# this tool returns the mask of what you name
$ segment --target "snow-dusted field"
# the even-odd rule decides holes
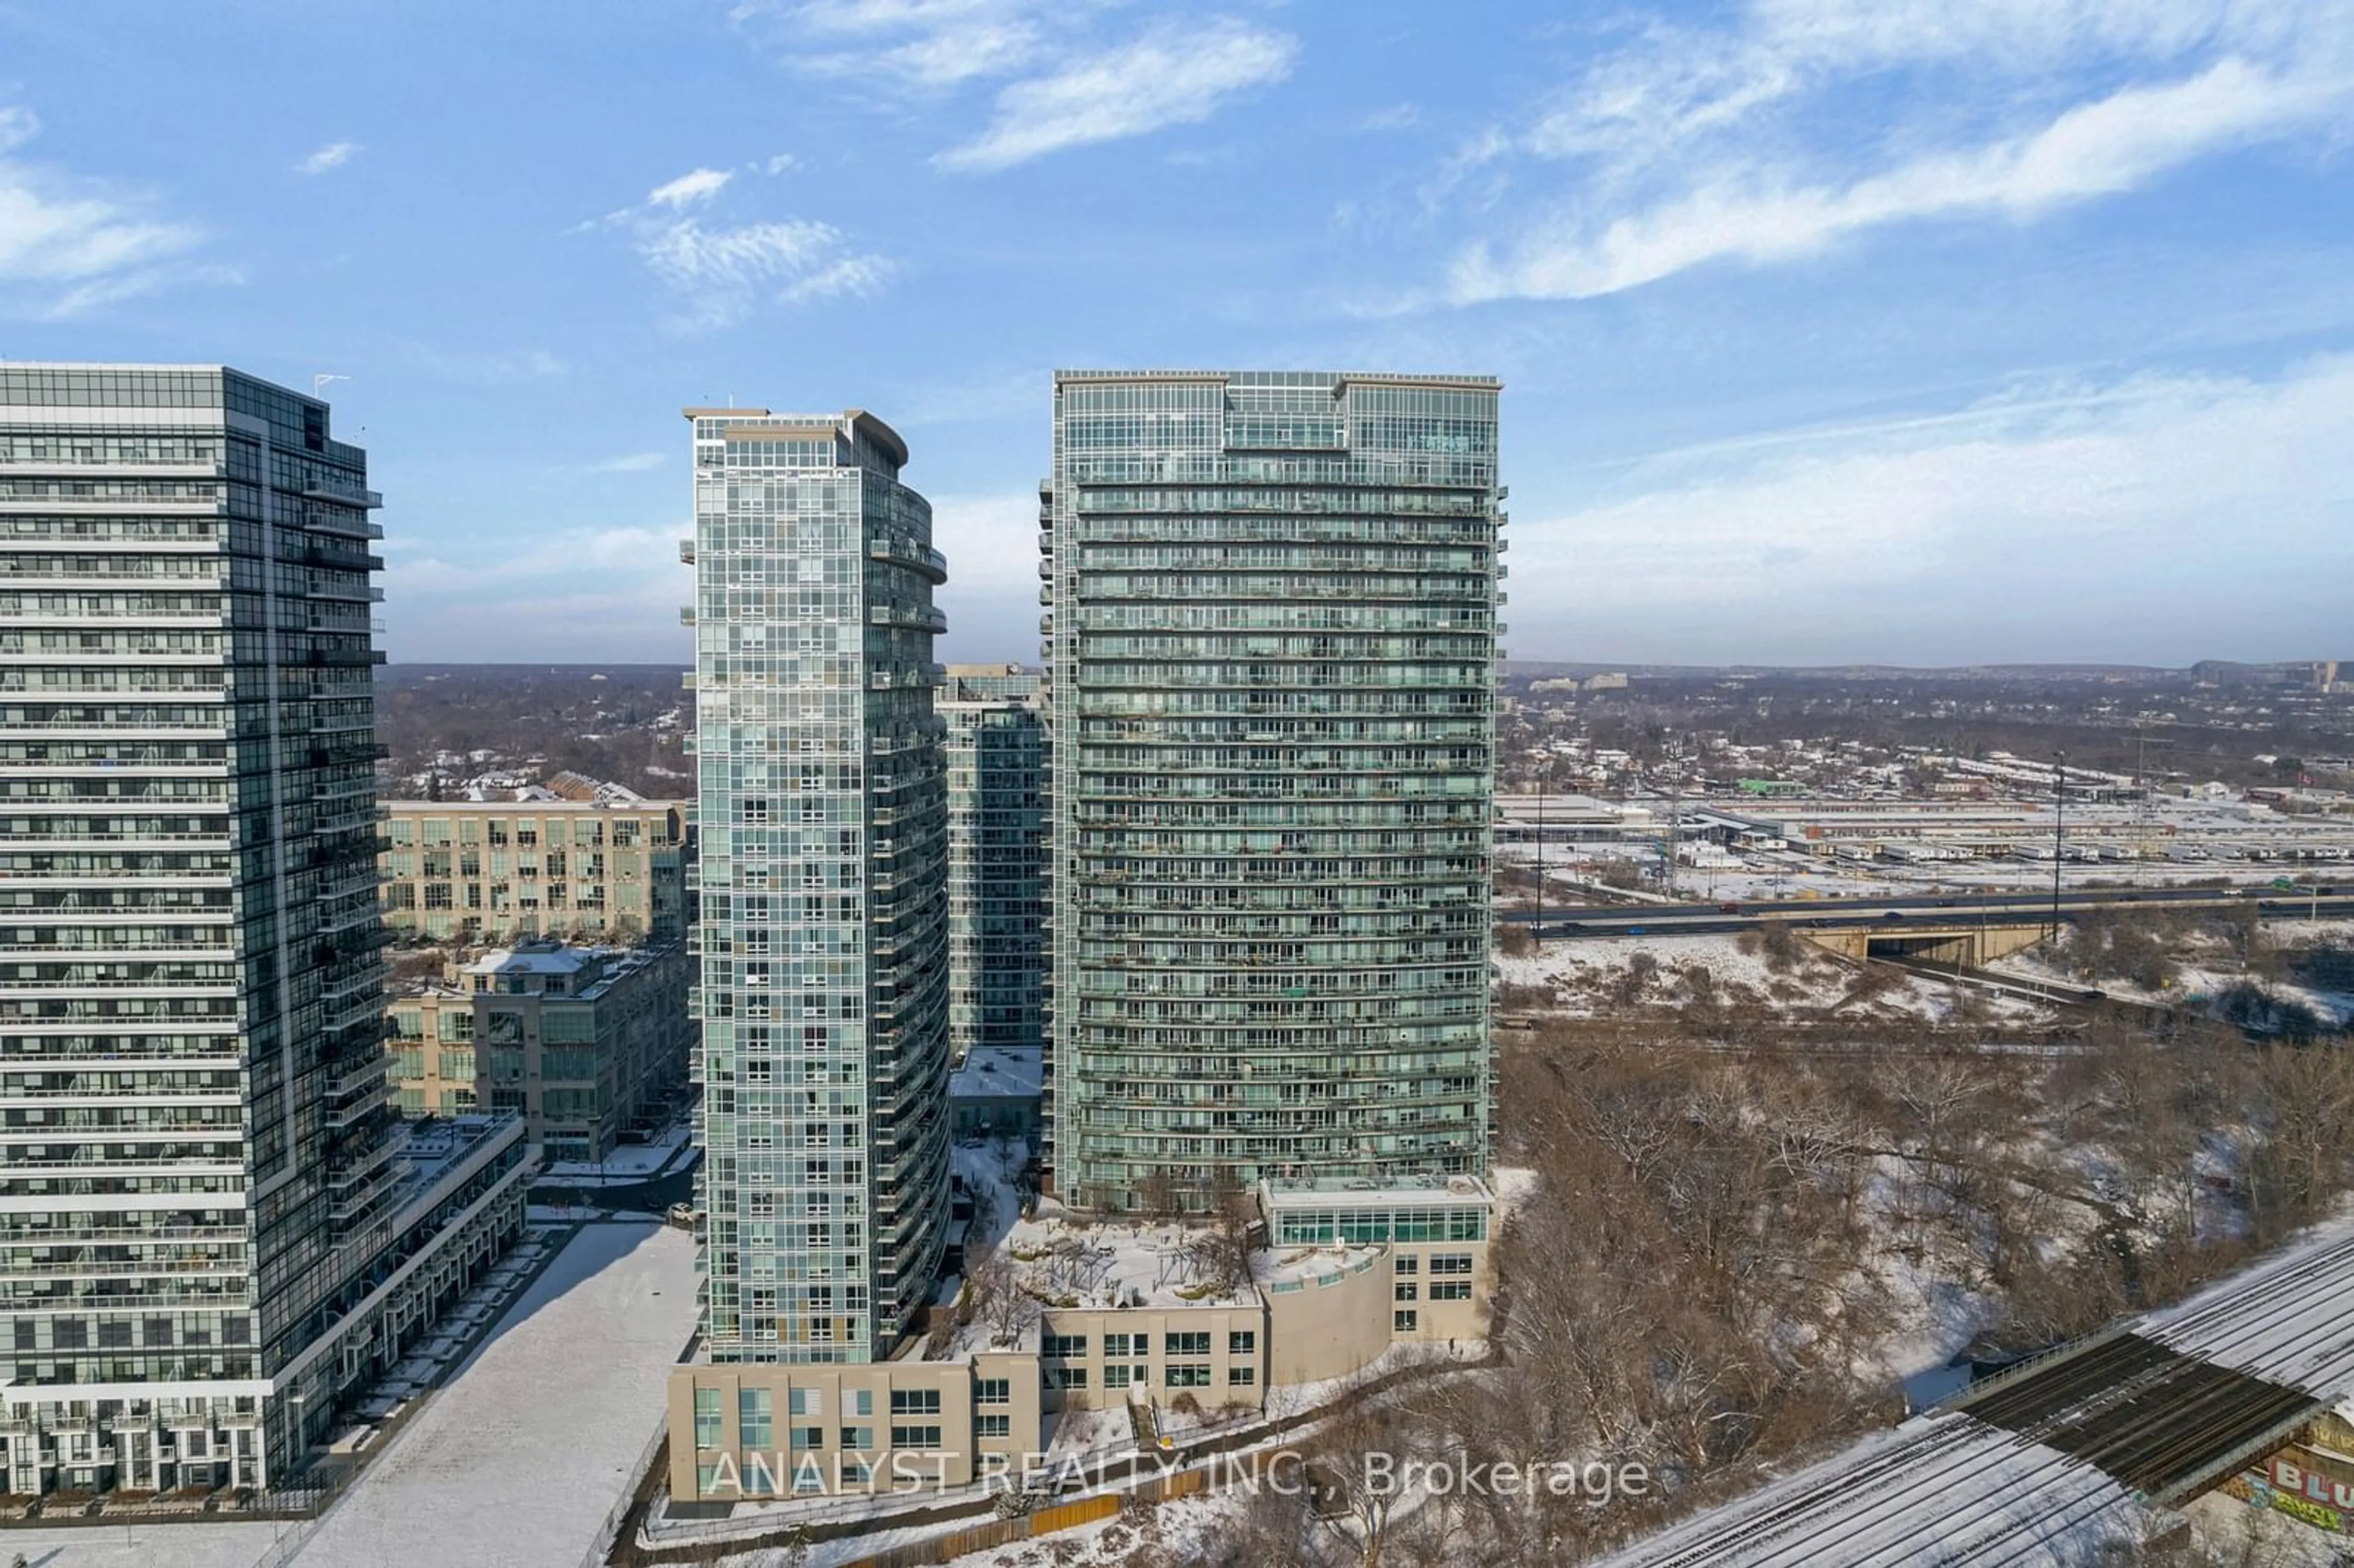
[[[666,1376],[695,1324],[695,1242],[684,1231],[654,1224],[592,1224],[583,1228],[464,1367],[335,1506],[296,1559],[296,1568],[576,1568],[663,1415]]]
[[[1904,1016],[1934,1022],[1953,1021],[1963,994],[1943,980],[1882,970],[1873,976],[1877,989],[1868,997],[1847,999],[1860,969],[1809,947],[1785,971],[1776,972],[1760,951],[1745,951],[1738,936],[1707,935],[1618,938],[1554,938],[1524,957],[1496,957],[1497,978],[1506,986],[1549,988],[1554,1009],[1574,1016],[1620,1016],[1643,1009],[1672,1009],[1691,1000],[1687,970],[1706,969],[1713,993],[1723,1001],[1761,1006],[1778,1013],[1812,1013],[1837,1006],[1841,1016],[1861,1021]],[[1967,993],[1978,1019],[2020,1024],[2048,1019],[2050,1010],[2025,999],[1976,991]],[[1632,1003],[1612,994],[1613,981],[1627,971],[1638,954],[1647,954],[1658,967],[1650,982]]]
[[[446,1386],[374,1462],[296,1551],[292,1568],[577,1568],[663,1414],[666,1375],[695,1323],[695,1245],[687,1233],[655,1224],[586,1225]],[[0,1531],[0,1560],[19,1552],[34,1568],[251,1568],[307,1523],[183,1523]]]
[[[19,1552],[32,1568],[250,1568],[271,1549],[278,1535],[300,1529],[299,1523],[242,1522],[178,1523],[0,1531],[0,1562]]]

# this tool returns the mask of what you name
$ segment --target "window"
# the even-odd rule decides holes
[[[1063,1366],[1053,1369],[1055,1388],[1068,1390],[1083,1390],[1088,1386],[1087,1367],[1082,1366]]]
[[[1394,1273],[1398,1276],[1411,1276],[1416,1274],[1419,1265],[1419,1259],[1413,1255],[1400,1255],[1394,1260]]]
[[[766,1388],[744,1388],[739,1391],[739,1444],[748,1449],[763,1450],[772,1447],[774,1443],[772,1418],[772,1391]]]
[[[824,1413],[822,1390],[816,1388],[793,1388],[790,1395],[790,1414],[798,1416],[822,1416]]]
[[[935,1389],[895,1390],[891,1393],[890,1410],[894,1416],[914,1414],[938,1414],[941,1409],[939,1390]]]
[[[695,1392],[695,1440],[697,1449],[716,1449],[720,1444],[721,1413],[721,1390],[698,1388]]]
[[[875,1413],[873,1391],[861,1389],[848,1392],[845,1396],[845,1414],[858,1416],[870,1416]]]
[[[1130,1336],[1126,1333],[1107,1333],[1104,1338],[1103,1354],[1108,1358],[1124,1358],[1130,1354]],[[1139,1335],[1139,1340],[1149,1340],[1149,1336]],[[1144,1346],[1139,1345],[1140,1352],[1143,1351]]]
[[[1434,1255],[1430,1260],[1430,1273],[1434,1276],[1469,1276],[1473,1271],[1473,1262],[1471,1255]]]
[[[1042,1354],[1049,1358],[1073,1359],[1085,1357],[1088,1351],[1088,1336],[1082,1334],[1076,1335],[1049,1333],[1044,1336]]]
[[[981,1379],[976,1383],[976,1403],[981,1405],[1010,1404],[1010,1379]]]
[[[937,1425],[894,1425],[891,1428],[892,1447],[902,1449],[938,1449],[941,1446],[941,1427]]]
[[[868,1450],[874,1447],[874,1427],[869,1425],[841,1426],[838,1433],[840,1447],[846,1450]]]
[[[1255,1330],[1232,1330],[1229,1334],[1229,1355],[1247,1355],[1255,1353]]]
[[[1394,1286],[1394,1300],[1401,1302],[1411,1302],[1418,1299],[1418,1287],[1416,1283],[1409,1281],[1400,1281]]]
[[[1002,1439],[1011,1437],[1010,1414],[982,1414],[977,1418],[977,1436],[981,1439],[996,1438]]]
[[[1414,1310],[1394,1310],[1394,1332],[1407,1332],[1416,1331],[1417,1325],[1417,1313]]]
[[[1470,1300],[1473,1295],[1473,1287],[1469,1281],[1434,1281],[1430,1287],[1429,1298],[1432,1301],[1451,1300]]]
[[[1169,1364],[1164,1370],[1164,1379],[1166,1386],[1172,1389],[1205,1388],[1211,1385],[1210,1368],[1207,1364],[1189,1363]]]
[[[1170,1332],[1164,1335],[1164,1354],[1171,1356],[1188,1355],[1206,1355],[1210,1353],[1210,1334],[1206,1331]]]
[[[1107,1390],[1124,1389],[1129,1386],[1130,1377],[1129,1367],[1120,1363],[1106,1366],[1104,1386]]]
[[[864,1484],[870,1482],[873,1475],[872,1468],[862,1460],[849,1459],[842,1461],[840,1468],[843,1482],[845,1486],[853,1484]]]
[[[804,1425],[790,1428],[790,1439],[791,1446],[797,1449],[812,1449],[821,1448],[824,1446],[823,1427],[817,1425]]]
[[[1256,1382],[1256,1367],[1246,1364],[1230,1366],[1227,1383],[1231,1386],[1253,1386]]]

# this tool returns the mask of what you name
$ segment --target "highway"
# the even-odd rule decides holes
[[[1702,904],[1666,906],[1584,906],[1499,911],[1502,922],[1530,926],[1537,937],[1616,938],[1653,935],[1696,935],[1749,930],[1768,920],[1782,920],[1796,927],[1823,929],[1885,927],[1891,935],[1901,934],[1904,920],[1946,927],[1979,921],[2014,925],[2049,920],[2052,896],[2021,890],[1985,894],[1881,895],[1844,899],[1744,901],[1730,907]],[[2233,908],[2253,905],[2266,920],[2354,916],[2354,886],[2332,886],[2293,894],[2264,888],[2086,889],[2061,894],[2062,913],[2098,908]]]

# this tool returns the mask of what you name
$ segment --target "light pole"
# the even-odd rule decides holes
[[[1541,950],[1543,938],[1542,934],[1543,904],[1545,888],[1544,831],[1545,791],[1549,782],[1541,778],[1537,800],[1535,918],[1532,924],[1532,934],[1535,946]]]
[[[2060,931],[2061,912],[2062,868],[2064,862],[2064,810],[2065,804],[2064,767],[2066,753],[2062,750],[2054,752],[2055,831],[2052,906],[2052,938],[2056,945]]]

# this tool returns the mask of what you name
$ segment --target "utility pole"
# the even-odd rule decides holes
[[[1677,895],[1677,860],[1676,852],[1680,823],[1681,779],[1680,770],[1671,777],[1670,807],[1668,813],[1664,841],[1665,853],[1664,892],[1671,902]]]
[[[2055,829],[2052,907],[2052,938],[2056,945],[2060,931],[2061,916],[2062,869],[2064,860],[2064,818],[2065,798],[2064,768],[2066,753],[2062,750],[2054,752]]]
[[[1543,938],[1542,932],[1543,906],[1545,884],[1544,841],[1544,820],[1546,780],[1540,779],[1537,801],[1535,919],[1532,923],[1531,931],[1535,946],[1541,950]]]

